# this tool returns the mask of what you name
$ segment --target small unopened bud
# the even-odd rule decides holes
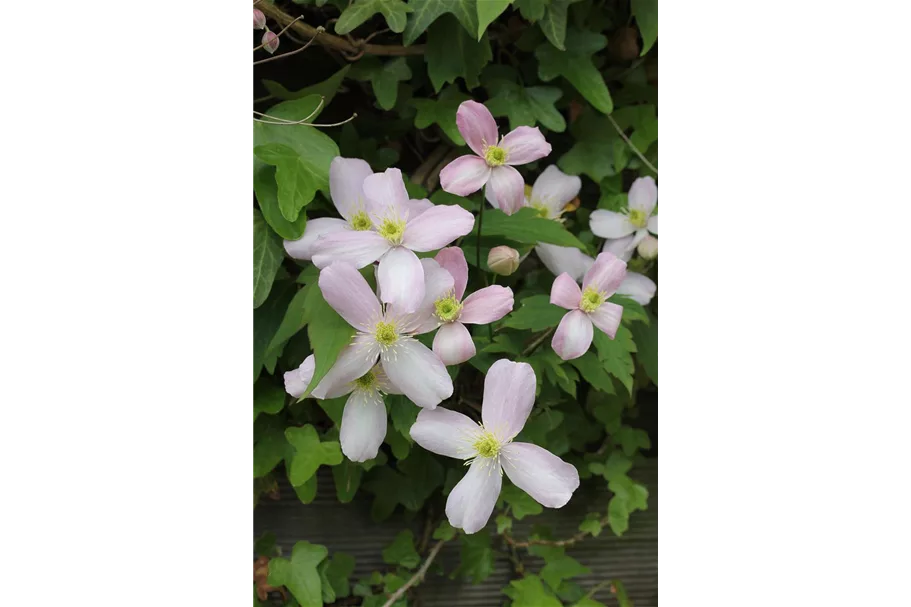
[[[508,246],[499,246],[490,250],[488,257],[488,266],[490,270],[496,274],[506,276],[510,275],[518,269],[520,262],[520,257],[518,251]]]
[[[267,30],[264,34],[262,40],[262,44],[264,49],[271,54],[275,52],[279,46],[279,38],[273,31]]]
[[[261,10],[253,8],[253,25],[254,29],[266,29],[266,20],[265,16]]]
[[[647,260],[651,260],[656,258],[658,254],[658,239],[651,235],[647,235],[642,239],[638,245],[637,250],[641,257]]]

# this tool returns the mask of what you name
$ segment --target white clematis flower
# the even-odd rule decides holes
[[[601,209],[592,212],[590,219],[590,228],[595,235],[607,239],[602,250],[616,255],[625,261],[629,261],[640,242],[651,233],[657,235],[658,216],[652,215],[657,203],[658,193],[657,186],[651,175],[634,180],[628,195],[628,208],[623,212],[615,212]],[[657,242],[654,242],[654,249],[657,256]]]

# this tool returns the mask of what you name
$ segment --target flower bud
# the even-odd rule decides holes
[[[488,257],[488,266],[490,270],[496,274],[506,276],[510,275],[518,269],[520,262],[520,257],[518,251],[508,246],[499,246],[490,250]]]
[[[269,30],[264,33],[262,40],[262,44],[264,49],[271,54],[275,52],[279,45],[279,38],[276,34]]]
[[[261,10],[253,8],[253,25],[254,29],[266,29],[266,20],[265,16]]]
[[[638,245],[637,250],[641,257],[647,260],[651,260],[656,258],[658,254],[658,239],[651,235],[647,235],[642,239]]]

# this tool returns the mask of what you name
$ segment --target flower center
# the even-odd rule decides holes
[[[502,447],[500,442],[493,433],[484,430],[480,436],[473,445],[479,456],[487,458],[496,457],[500,451]]]
[[[389,242],[396,245],[401,244],[406,224],[405,220],[386,218],[378,228],[378,233]]]
[[[642,228],[646,226],[648,221],[648,218],[644,211],[637,209],[631,209],[628,216],[630,221],[634,226],[638,228]]]
[[[579,307],[583,312],[590,313],[598,309],[606,300],[605,295],[588,286],[583,293]]]
[[[497,146],[489,146],[485,152],[485,160],[489,166],[499,166],[505,163],[507,155],[506,150]]]
[[[457,319],[463,306],[452,294],[448,297],[439,299],[434,302],[436,316],[445,322],[451,322]]]
[[[549,218],[549,210],[544,204],[544,203],[538,200],[534,200],[531,205],[537,211],[539,216],[543,218]]]
[[[354,381],[356,387],[360,389],[367,390],[373,389],[376,383],[376,377],[373,372],[367,372],[367,373]]]
[[[373,228],[373,224],[366,212],[362,211],[358,211],[350,218],[350,224],[355,231],[365,231]]]
[[[375,341],[384,348],[387,348],[395,344],[399,337],[395,329],[395,324],[381,321],[376,324],[374,333]]]

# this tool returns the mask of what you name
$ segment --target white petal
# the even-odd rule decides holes
[[[373,366],[378,358],[376,354],[370,354],[370,350],[364,346],[363,342],[356,338],[354,342],[343,350],[336,361],[327,373],[310,394],[315,398],[324,399],[337,397],[349,393],[352,389],[351,382],[367,373]]]
[[[594,262],[594,259],[575,247],[565,247],[544,243],[540,243],[535,247],[535,251],[542,262],[555,276],[565,272],[571,276],[578,283]]]
[[[382,302],[394,305],[397,310],[404,313],[414,312],[419,306],[424,296],[424,282],[423,267],[420,261],[412,251],[404,247],[394,247],[381,258],[377,272],[377,276]]]
[[[654,215],[649,218],[647,226],[648,231],[656,235],[658,234],[658,216]]]
[[[315,362],[314,355],[310,354],[297,369],[287,372],[283,375],[286,392],[296,398],[305,393],[312,378],[315,367]]]
[[[578,195],[581,188],[581,178],[577,176],[571,176],[564,173],[555,165],[549,165],[536,180],[532,188],[531,199],[532,204],[539,203],[543,204],[549,211],[549,217],[553,218],[558,217],[564,207]]]
[[[381,354],[383,368],[391,381],[413,402],[418,406],[433,408],[453,393],[453,384],[445,366],[431,350],[413,338],[400,337],[398,342]]]
[[[551,345],[555,352],[564,360],[570,360],[581,357],[590,347],[593,337],[593,325],[588,315],[581,310],[577,309],[566,314],[561,321],[552,339]]]
[[[363,210],[367,207],[362,188],[365,178],[372,174],[372,170],[367,162],[361,159],[353,158],[345,158],[338,156],[332,160],[329,171],[330,187],[330,196],[339,213],[348,221],[359,210]]]
[[[617,289],[617,293],[629,297],[642,305],[647,305],[655,295],[657,288],[656,283],[646,276],[635,272],[628,272],[624,280]]]
[[[420,260],[424,274],[424,297],[417,309],[411,313],[401,313],[394,305],[387,309],[387,318],[393,317],[397,320],[403,332],[414,334],[423,334],[437,328],[440,324],[440,320],[434,315],[435,309],[434,302],[453,290],[454,286],[454,280],[450,273],[442,267],[433,259],[425,258]]]
[[[512,362],[504,358],[495,362],[490,368],[485,379],[482,407],[482,417],[485,429],[495,434],[501,442],[509,441],[520,432],[526,421],[534,404],[536,385],[535,372],[529,364]]]
[[[630,235],[625,237],[616,239],[606,239],[602,248],[602,252],[608,252],[612,253],[622,260],[626,261],[630,260],[636,247],[634,243],[636,235]]]
[[[628,195],[628,208],[643,211],[646,216],[650,216],[657,202],[658,194],[657,186],[654,180],[651,176],[646,176],[635,180],[631,186]]]
[[[621,213],[601,209],[591,212],[590,221],[590,229],[596,235],[603,238],[621,238],[630,234],[636,230],[635,226],[631,223],[627,215]]]
[[[464,460],[475,456],[477,452],[473,446],[480,436],[480,427],[464,414],[441,407],[433,409],[423,409],[419,412],[416,422],[411,426],[410,433],[412,439],[425,449],[437,454]]]
[[[478,457],[472,463],[465,477],[454,487],[447,500],[445,511],[450,524],[468,534],[474,533],[484,528],[490,517],[500,493],[502,481],[500,466],[494,459]]]
[[[433,346],[433,351],[445,365],[456,365],[468,361],[476,354],[476,348],[468,329],[460,322],[456,321],[443,324],[434,337]]]
[[[313,246],[320,237],[333,232],[347,230],[351,229],[348,223],[344,220],[333,218],[318,218],[307,221],[304,233],[300,239],[292,241],[288,240],[283,241],[284,247],[289,256],[295,259],[309,261],[313,254]]]
[[[342,452],[353,462],[363,462],[376,457],[380,446],[386,436],[387,422],[386,411],[382,397],[376,390],[368,390],[358,389],[353,392],[347,401],[344,409],[340,432],[340,440]]]
[[[560,508],[566,504],[580,484],[579,475],[575,467],[537,445],[519,442],[506,445],[502,450],[500,460],[504,470],[511,481],[543,506],[554,508]]]

